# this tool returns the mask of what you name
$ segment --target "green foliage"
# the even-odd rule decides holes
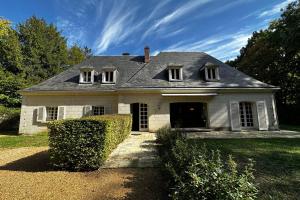
[[[222,160],[219,151],[212,150],[210,151],[204,146],[198,147],[190,144],[181,136],[182,134],[175,133],[176,137],[169,136],[173,133],[170,129],[168,134],[166,129],[158,131],[158,137],[160,141],[163,141],[160,151],[161,158],[164,165],[165,175],[167,176],[171,199],[179,200],[180,199],[200,199],[207,200],[211,199],[218,200],[250,200],[255,199],[258,191],[254,184],[253,167],[253,162],[250,160],[243,171],[239,170],[237,164],[230,155],[227,161]],[[167,141],[168,138],[174,141]]]
[[[299,123],[299,117],[296,113],[290,118],[285,114],[287,108],[292,106],[291,110],[299,108],[300,92],[299,90],[300,86],[300,9],[300,1],[298,0],[288,5],[279,19],[272,22],[266,30],[262,30],[258,32],[254,32],[252,37],[248,40],[248,44],[240,50],[240,54],[234,61],[230,61],[227,63],[246,73],[264,82],[278,86],[282,89],[277,92],[276,96],[281,119],[280,120],[289,123],[290,119],[294,119]]]
[[[74,65],[80,63],[85,59],[90,56],[91,51],[90,49],[86,47],[82,48],[76,44],[75,43],[68,51],[68,64],[70,65]]]
[[[0,87],[0,104],[4,104],[5,106],[16,107],[20,106],[21,102],[20,96],[17,91],[26,87],[36,84],[49,78],[66,69],[71,65],[78,64],[91,55],[91,50],[86,47],[82,48],[77,45],[75,45],[68,50],[66,40],[53,24],[48,24],[42,19],[33,16],[17,26],[16,30],[12,29],[10,21],[2,18],[0,18]]]
[[[20,109],[13,108],[9,108],[2,106],[0,106],[0,130],[3,131],[13,131],[18,130],[19,123],[20,117]]]
[[[5,19],[1,17],[0,18],[0,37],[2,37],[8,35],[11,28],[11,23],[10,21]]]
[[[0,67],[1,67],[8,71],[17,74],[15,73],[20,73],[22,70],[22,55],[21,48],[18,36],[15,30],[12,29],[8,20],[2,19],[0,17]]]
[[[54,168],[76,171],[94,170],[99,168],[107,158],[114,148],[126,138],[130,134],[131,128],[131,115],[105,115],[103,116],[96,116],[79,119],[66,120],[54,121],[48,124],[49,134],[50,160]]]
[[[22,51],[24,58],[24,62],[25,70],[27,77],[34,75],[38,82],[49,77],[61,71],[63,66],[67,64],[67,49],[66,40],[57,29],[53,24],[47,24],[43,19],[39,19],[34,16],[27,20],[23,23],[17,26],[17,30],[19,34],[20,41],[22,45]]]

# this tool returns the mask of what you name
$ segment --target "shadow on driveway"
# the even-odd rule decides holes
[[[46,150],[20,159],[6,164],[7,165],[0,166],[0,170],[20,171],[31,172],[38,172],[51,171],[51,169],[49,166],[49,157],[48,150]]]

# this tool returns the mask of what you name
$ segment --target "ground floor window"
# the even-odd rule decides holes
[[[105,110],[104,106],[94,106],[93,105],[92,110],[93,115],[104,115],[105,114]]]
[[[244,127],[252,127],[254,126],[253,119],[252,107],[252,103],[248,102],[240,102],[239,105],[240,114],[240,118],[241,126]]]
[[[57,119],[58,111],[58,107],[46,107],[46,121],[52,121]]]
[[[207,107],[205,103],[197,102],[181,102],[177,103],[170,103],[170,117],[171,127],[174,128],[206,128],[207,126],[207,114],[206,107]]]

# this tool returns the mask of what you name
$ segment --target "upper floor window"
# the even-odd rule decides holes
[[[102,77],[102,83],[105,83],[112,84],[116,83],[116,74],[117,76],[116,72],[117,72],[116,68],[112,66],[107,66],[109,67],[105,67],[103,68]]]
[[[94,81],[94,68],[92,67],[82,67],[80,70],[80,83],[93,83]]]
[[[213,64],[211,63],[207,63],[205,66],[205,79],[208,81],[216,81],[220,80],[219,72],[219,68],[218,65]]]
[[[168,66],[169,74],[169,81],[182,81],[183,79],[182,65],[170,65]]]

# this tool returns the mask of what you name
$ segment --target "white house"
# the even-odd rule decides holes
[[[245,129],[264,130],[271,130],[278,129],[278,124],[275,104],[274,93],[278,88],[259,81],[241,72],[202,52],[162,52],[155,56],[149,56],[149,48],[145,47],[145,56],[135,56],[126,55],[118,56],[94,56],[75,66],[39,84],[21,91],[23,98],[19,131],[21,133],[30,134],[45,131],[47,122],[58,119],[77,118],[88,115],[115,114],[113,113],[126,114],[131,113],[133,118],[133,130],[154,132],[158,129],[166,125],[178,128],[208,129],[215,130],[232,130],[236,131]]]

